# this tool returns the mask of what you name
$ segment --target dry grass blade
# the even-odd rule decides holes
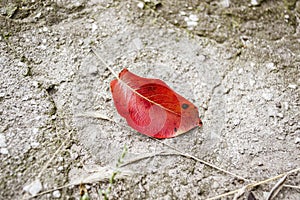
[[[81,117],[92,118],[101,119],[109,121],[114,121],[106,115],[99,112],[91,112],[93,111],[89,112],[80,113],[74,116],[77,117]]]
[[[286,182],[287,176],[286,174],[284,177],[283,177],[277,182],[268,195],[267,200],[272,200],[279,192],[282,188],[284,184],[285,180]]]
[[[97,52],[95,48],[91,47],[92,52],[96,55],[99,60],[104,64],[107,69],[109,69],[112,74],[118,79],[119,79],[118,73],[117,75],[115,72],[103,59]]]
[[[259,182],[251,183],[243,187],[243,188],[246,187],[250,188],[252,187],[256,187],[256,186],[270,182],[283,177],[292,173],[300,171],[300,168],[295,168],[297,169],[294,169],[285,173],[272,177],[271,178],[260,181]],[[220,199],[220,198],[228,196],[236,193],[240,191],[242,189],[239,189],[231,191],[227,193],[226,193],[213,197],[207,199],[207,200],[211,200]]]
[[[43,167],[39,174],[38,173],[38,178],[40,178],[49,165],[55,157],[59,152],[65,145],[67,142],[68,141],[70,140],[70,136],[72,132],[73,131],[69,132],[68,136],[67,137],[62,143],[52,156]]]
[[[239,196],[240,197],[247,192],[247,186],[243,186],[245,187],[240,188],[238,192],[236,192],[233,198],[233,200],[238,200]]]
[[[190,158],[196,161],[208,166],[224,173],[228,174],[241,180],[247,181],[251,181],[250,180],[243,177],[235,174],[226,170],[223,169],[217,166],[200,159],[194,156],[187,153],[182,152],[176,148],[171,145],[165,143],[160,141],[160,140],[153,138],[151,138],[158,142],[166,146],[167,146],[172,149],[179,153],[181,155],[185,157]]]

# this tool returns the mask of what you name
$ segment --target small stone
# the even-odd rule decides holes
[[[186,12],[182,11],[180,11],[179,14],[181,16],[186,16]]]
[[[284,108],[286,110],[290,109],[289,108],[289,103],[287,102],[283,102]]]
[[[61,155],[59,158],[58,156],[58,161],[60,162],[64,161],[64,159]]]
[[[89,185],[85,185],[86,189],[89,190],[91,189],[91,186]]]
[[[39,48],[44,51],[45,50],[47,49],[47,46],[45,45],[40,45]]]
[[[238,73],[239,75],[243,73],[244,70],[241,68],[238,70]]]
[[[0,134],[0,147],[6,147],[7,146],[5,136],[2,134]]]
[[[37,19],[41,17],[42,13],[40,12],[36,14],[33,18]]]
[[[230,5],[230,0],[223,0],[221,3],[221,4],[224,8],[228,8]]]
[[[297,89],[297,85],[295,84],[290,84],[289,83],[288,88],[293,89]]]
[[[256,0],[251,0],[251,5],[254,6],[259,6],[260,4],[260,2]]]
[[[258,162],[257,165],[259,166],[263,166],[263,163],[262,162]]]
[[[282,119],[284,117],[282,113],[277,113],[277,117],[281,118]]]
[[[250,79],[249,81],[249,85],[252,87],[255,85],[256,81],[254,79]]]
[[[234,126],[236,126],[240,124],[240,119],[234,119],[233,122]]]
[[[38,142],[32,142],[31,145],[32,148],[36,148],[41,144]]]
[[[96,65],[92,65],[88,66],[87,72],[89,73],[87,74],[93,75],[95,75],[93,76],[97,75],[98,71],[98,69]]]
[[[78,42],[78,45],[81,46],[84,44],[84,41],[80,39]]]
[[[40,181],[41,180],[36,180],[34,181],[28,185],[23,187],[23,190],[27,192],[32,195],[35,195],[39,193],[42,189],[42,185]]]
[[[54,198],[60,198],[61,196],[61,194],[59,190],[55,190],[52,194]]]
[[[275,137],[279,140],[284,140],[284,137],[283,136],[282,136]]]
[[[78,153],[74,152],[76,153],[72,153],[71,156],[72,161],[73,160],[75,160],[79,157]]]
[[[285,14],[284,17],[287,21],[289,18],[290,18],[288,14]]]
[[[48,30],[48,28],[47,27],[43,27],[42,31],[43,29],[43,32],[47,32]]]
[[[9,154],[9,152],[7,148],[1,148],[0,150],[0,154],[5,154],[5,155]]]
[[[143,2],[139,2],[137,5],[137,7],[139,7],[141,9],[145,8],[144,7],[144,3]]]
[[[300,137],[297,137],[295,140],[295,144],[296,144],[300,143]]]
[[[197,22],[193,21],[186,21],[187,25],[187,26],[192,27],[196,26],[199,24]]]
[[[277,102],[275,105],[276,107],[280,109],[282,106],[280,102]]]
[[[58,171],[62,171],[64,169],[63,166],[59,166],[57,169]]]
[[[93,23],[95,20],[91,18],[86,21],[89,23]]]
[[[136,38],[132,40],[133,43],[137,50],[138,50],[142,49],[144,45],[143,44],[142,40],[140,38]]]
[[[275,64],[273,63],[267,63],[266,66],[267,68],[271,70],[271,71],[276,69]]]
[[[263,93],[262,96],[266,101],[268,101],[272,100],[273,96],[273,94],[271,93]]]
[[[218,186],[220,186],[218,182],[215,181],[212,185],[212,187],[211,185],[212,189],[216,189],[220,187]]]
[[[92,32],[94,32],[98,29],[98,25],[94,23],[93,22],[92,26],[91,30],[92,28]]]
[[[38,88],[39,86],[39,82],[37,81],[32,81],[32,83],[33,87]]]
[[[207,103],[203,103],[202,106],[203,109],[207,110],[208,108],[208,107]]]
[[[199,17],[197,15],[191,14],[189,17],[190,20],[194,22],[198,22],[199,21]]]

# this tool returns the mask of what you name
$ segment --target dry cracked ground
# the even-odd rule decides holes
[[[274,193],[270,192],[279,179],[238,191],[237,199],[267,199],[268,195],[278,193],[268,199],[300,199],[300,88],[300,3],[294,0],[276,1],[235,0],[175,1],[138,0],[134,1],[95,0],[45,1],[19,1],[1,0],[0,5],[0,79],[0,199],[196,199],[206,199],[242,188],[247,185],[268,179],[288,172],[284,182],[282,178]],[[130,128],[118,114],[114,107],[108,85],[114,77],[91,51],[91,46],[117,72],[126,67],[140,76],[160,78],[176,91],[198,106],[204,125],[176,138],[157,141],[138,133]],[[234,199],[233,193],[221,199]],[[209,167],[203,160],[213,165]]]

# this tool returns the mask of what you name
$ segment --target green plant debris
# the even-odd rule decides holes
[[[121,155],[118,159],[117,164],[116,162],[116,167],[111,176],[109,180],[109,185],[107,189],[105,190],[100,189],[99,191],[99,195],[104,197],[105,200],[108,200],[109,199],[109,195],[113,187],[114,182],[115,184],[115,179],[116,175],[120,173],[119,169],[120,167],[123,163],[124,158],[127,153],[128,149],[126,145],[124,145],[123,151]]]

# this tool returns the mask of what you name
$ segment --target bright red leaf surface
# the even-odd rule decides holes
[[[202,126],[202,122],[199,116],[197,107],[180,95],[175,92],[164,82],[158,79],[152,79],[140,77],[132,73],[126,69],[123,69],[119,75],[119,79],[112,80],[110,84],[114,102],[115,105],[119,114],[126,119],[129,126],[141,133],[156,138],[169,138],[177,136],[188,131],[197,126]]]

